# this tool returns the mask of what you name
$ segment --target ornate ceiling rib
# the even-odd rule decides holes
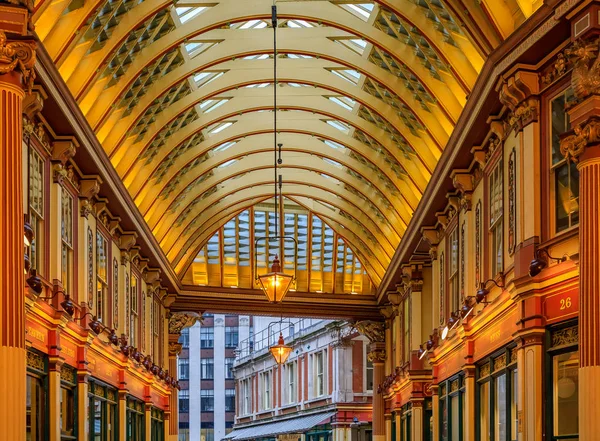
[[[61,2],[38,0],[33,13],[37,32],[179,277],[184,278],[208,242],[245,211],[269,199],[272,186],[272,32],[270,28],[270,0],[205,2],[198,0],[175,4],[162,0],[72,0]],[[332,0],[328,1],[278,0],[279,139],[284,145],[284,193],[290,202],[327,223],[361,260],[375,286],[381,280],[429,180],[489,52],[541,4],[541,0]]]

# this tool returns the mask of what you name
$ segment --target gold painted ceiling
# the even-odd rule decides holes
[[[36,31],[179,277],[186,283],[226,286],[251,284],[253,274],[244,269],[260,252],[239,243],[241,223],[253,231],[257,213],[268,213],[273,190],[273,33],[270,22],[272,0],[171,1],[164,0],[37,0],[34,15]],[[283,192],[286,198],[286,227],[297,237],[300,216],[320,224],[331,240],[322,240],[319,258],[308,254],[307,260],[318,260],[320,283],[308,276],[302,291],[372,292],[380,283],[468,97],[488,54],[542,4],[542,0],[382,0],[374,2],[345,0],[278,0],[278,141],[283,143]],[[324,277],[341,269],[354,277]],[[220,268],[208,270],[209,260]]]

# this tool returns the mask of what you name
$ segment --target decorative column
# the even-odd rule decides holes
[[[467,361],[468,364],[464,366],[463,370],[465,377],[464,411],[467,416],[464,421],[467,423],[463,427],[463,441],[476,441],[475,428],[476,412],[475,401],[475,397],[476,379],[475,381],[476,366],[472,362],[472,356]]]
[[[0,398],[0,425],[4,439],[15,441],[24,441],[26,430],[26,373],[25,318],[24,254],[23,182],[22,177],[22,128],[23,124],[22,103],[26,88],[30,90],[34,79],[35,41],[26,38],[28,30],[29,11],[16,1],[17,6],[0,3],[0,201],[0,276]]]
[[[600,316],[600,279],[597,272],[600,267],[600,96],[590,94],[599,91],[589,90],[583,91],[575,86],[576,97],[580,102],[569,111],[574,132],[561,140],[561,151],[567,159],[576,162],[579,173],[579,222],[580,258],[579,300],[580,304],[579,323],[579,354],[580,358],[579,381],[579,440],[584,441],[596,440],[600,429],[600,403],[597,398],[600,394],[600,324],[598,320]],[[588,59],[584,58],[576,61],[573,76],[574,86],[580,85],[581,77],[587,69]],[[595,74],[595,80],[600,81],[600,75]]]
[[[373,441],[386,441],[386,436],[385,420],[384,416],[385,408],[383,394],[380,387],[384,380],[385,376],[386,344],[385,339],[386,335],[385,322],[365,321],[355,323],[355,328],[369,339],[370,343],[368,347],[368,358],[373,364],[373,373],[374,387],[372,403],[372,417]]]
[[[178,357],[182,349],[182,344],[179,343],[179,338],[183,329],[193,326],[197,322],[201,322],[201,315],[193,312],[178,312],[170,315],[169,320],[168,363],[168,369],[172,377],[178,378]],[[178,401],[178,389],[172,387],[169,399],[169,412],[168,419],[165,419],[165,425],[169,427],[165,427],[165,432],[168,432],[168,441],[178,441],[179,416]]]
[[[570,122],[573,130],[561,139],[560,150],[567,160],[576,163],[579,173],[579,238],[580,246],[579,291],[579,355],[580,359],[579,378],[579,441],[596,441],[600,432],[600,403],[598,399],[600,395],[600,297],[600,279],[598,272],[600,265],[600,97],[599,46],[597,38],[600,27],[597,2],[591,2],[567,17],[571,20],[571,31],[574,42],[567,52],[573,64],[571,84],[576,102],[569,110]]]

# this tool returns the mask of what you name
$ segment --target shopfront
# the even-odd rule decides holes
[[[46,356],[34,350],[27,351],[27,371],[26,388],[27,392],[26,409],[26,432],[28,441],[44,441],[48,435],[48,361]]]
[[[90,441],[118,441],[118,426],[119,428],[117,405],[118,393],[116,389],[96,379],[91,379],[89,385],[89,431]]]
[[[127,404],[126,418],[127,424],[127,441],[145,441],[144,409],[144,403],[140,400],[131,397],[127,397]]]

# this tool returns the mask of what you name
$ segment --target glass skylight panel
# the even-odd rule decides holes
[[[357,85],[361,75],[359,71],[353,70],[331,69],[330,72],[346,80],[355,85]]]
[[[242,29],[261,29],[267,27],[267,22],[263,20],[251,20],[246,22],[233,24],[232,23],[231,28]]]
[[[339,143],[329,140],[322,140],[326,145],[332,148],[340,150],[346,150],[346,147]]]
[[[176,12],[181,22],[184,23],[195,17],[202,12],[209,8],[208,7],[204,7],[177,7]]]
[[[222,76],[225,72],[221,71],[216,72],[212,71],[204,71],[198,73],[194,75],[194,80],[197,86],[197,87],[201,87],[209,83]]]
[[[339,105],[349,111],[352,111],[353,107],[354,107],[355,101],[348,97],[340,96],[338,97],[329,97],[328,99],[333,102]]]
[[[231,142],[226,142],[220,145],[213,149],[213,150],[215,153],[224,151],[226,150],[237,143],[239,141],[229,141]]]
[[[203,113],[207,114],[211,112],[227,102],[230,99],[210,99],[203,101],[200,105],[200,107],[203,112]]]
[[[267,59],[271,56],[268,54],[258,54],[256,55],[251,55],[243,57],[243,59],[248,60],[260,60]]]
[[[346,134],[348,134],[350,130],[350,127],[344,123],[336,120],[328,120],[325,122],[331,126],[337,129]]]
[[[229,166],[233,164],[239,160],[237,159],[233,159],[228,161],[227,161],[219,165],[217,168],[224,168]]]
[[[287,56],[288,58],[295,59],[311,59],[315,57],[313,57],[309,55],[302,54],[288,53]]]
[[[341,7],[356,16],[365,21],[369,21],[368,20],[372,12],[374,7],[373,3],[348,3],[344,4],[340,4]]]
[[[322,157],[323,161],[338,168],[342,168],[343,166],[339,162],[332,160],[328,158],[326,158]]]
[[[208,129],[209,134],[213,135],[219,133],[234,124],[232,123],[234,122],[220,122],[222,123],[217,123],[210,126]]]
[[[296,19],[292,20],[288,20],[287,24],[289,27],[296,28],[305,28],[314,27],[314,25],[304,20]]]

